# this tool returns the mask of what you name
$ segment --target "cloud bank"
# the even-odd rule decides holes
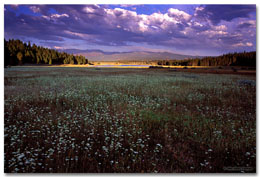
[[[135,10],[128,10],[121,6],[114,8],[108,6],[96,5],[21,5],[17,6],[5,5],[4,20],[4,28],[5,38],[27,38],[43,41],[53,42],[53,47],[58,48],[64,46],[57,46],[57,43],[64,43],[70,40],[76,40],[83,41],[78,45],[84,45],[84,44],[100,46],[111,46],[117,48],[124,46],[130,46],[139,45],[164,47],[168,49],[171,48],[175,50],[185,51],[187,49],[192,50],[196,50],[202,53],[205,51],[216,51],[223,52],[246,50],[255,50],[256,46],[256,5],[202,5],[195,7],[193,14],[169,5],[166,12],[155,11],[149,14],[141,13]],[[156,5],[144,5],[144,7],[151,7],[156,8]]]

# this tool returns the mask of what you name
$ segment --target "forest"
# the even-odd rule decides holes
[[[12,39],[8,40],[4,40],[4,66],[13,65],[32,64],[83,64],[87,64],[88,60],[83,56],[79,55],[80,56],[74,56],[73,54],[69,54],[64,52],[58,52],[57,50],[46,48],[33,44],[32,46],[30,42],[26,43],[25,43],[20,40],[17,40]]]
[[[193,59],[177,60],[162,60],[158,61],[158,65],[178,66],[243,66],[256,67],[256,52],[254,51],[250,52],[232,53],[230,53],[215,57],[206,57]]]
[[[34,44],[32,46],[30,42],[25,43],[20,40],[9,39],[11,40],[4,40],[4,66],[12,65],[33,64],[81,64],[87,64],[88,60],[84,56],[80,55],[75,56],[75,55],[64,52],[60,52],[56,50],[42,47]],[[250,52],[230,53],[219,56],[214,57],[210,56],[201,58],[190,59],[178,60],[158,60],[157,63],[158,65],[177,66],[243,66],[256,67],[256,51]]]

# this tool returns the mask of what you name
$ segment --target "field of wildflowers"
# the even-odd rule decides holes
[[[4,116],[4,169],[6,173],[115,173],[187,173],[210,172],[214,173],[237,172],[256,172],[256,76],[205,74],[184,73],[168,70],[104,68],[39,68],[35,67],[25,68],[14,67],[5,69],[5,86],[4,95],[5,99]]]

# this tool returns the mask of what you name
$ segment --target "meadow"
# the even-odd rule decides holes
[[[194,73],[163,69],[103,68],[43,67],[11,67],[4,70],[4,171],[8,173],[130,173],[203,173],[256,172],[256,75]]]

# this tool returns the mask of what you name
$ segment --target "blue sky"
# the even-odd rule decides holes
[[[4,34],[6,39],[14,38],[19,39],[47,47],[57,49],[97,49],[105,51],[115,51],[119,52],[132,51],[150,51],[161,52],[165,51],[183,54],[196,55],[220,55],[224,53],[232,52],[251,51],[256,50],[256,5],[174,5],[170,4],[168,5],[5,5],[4,20]]]

